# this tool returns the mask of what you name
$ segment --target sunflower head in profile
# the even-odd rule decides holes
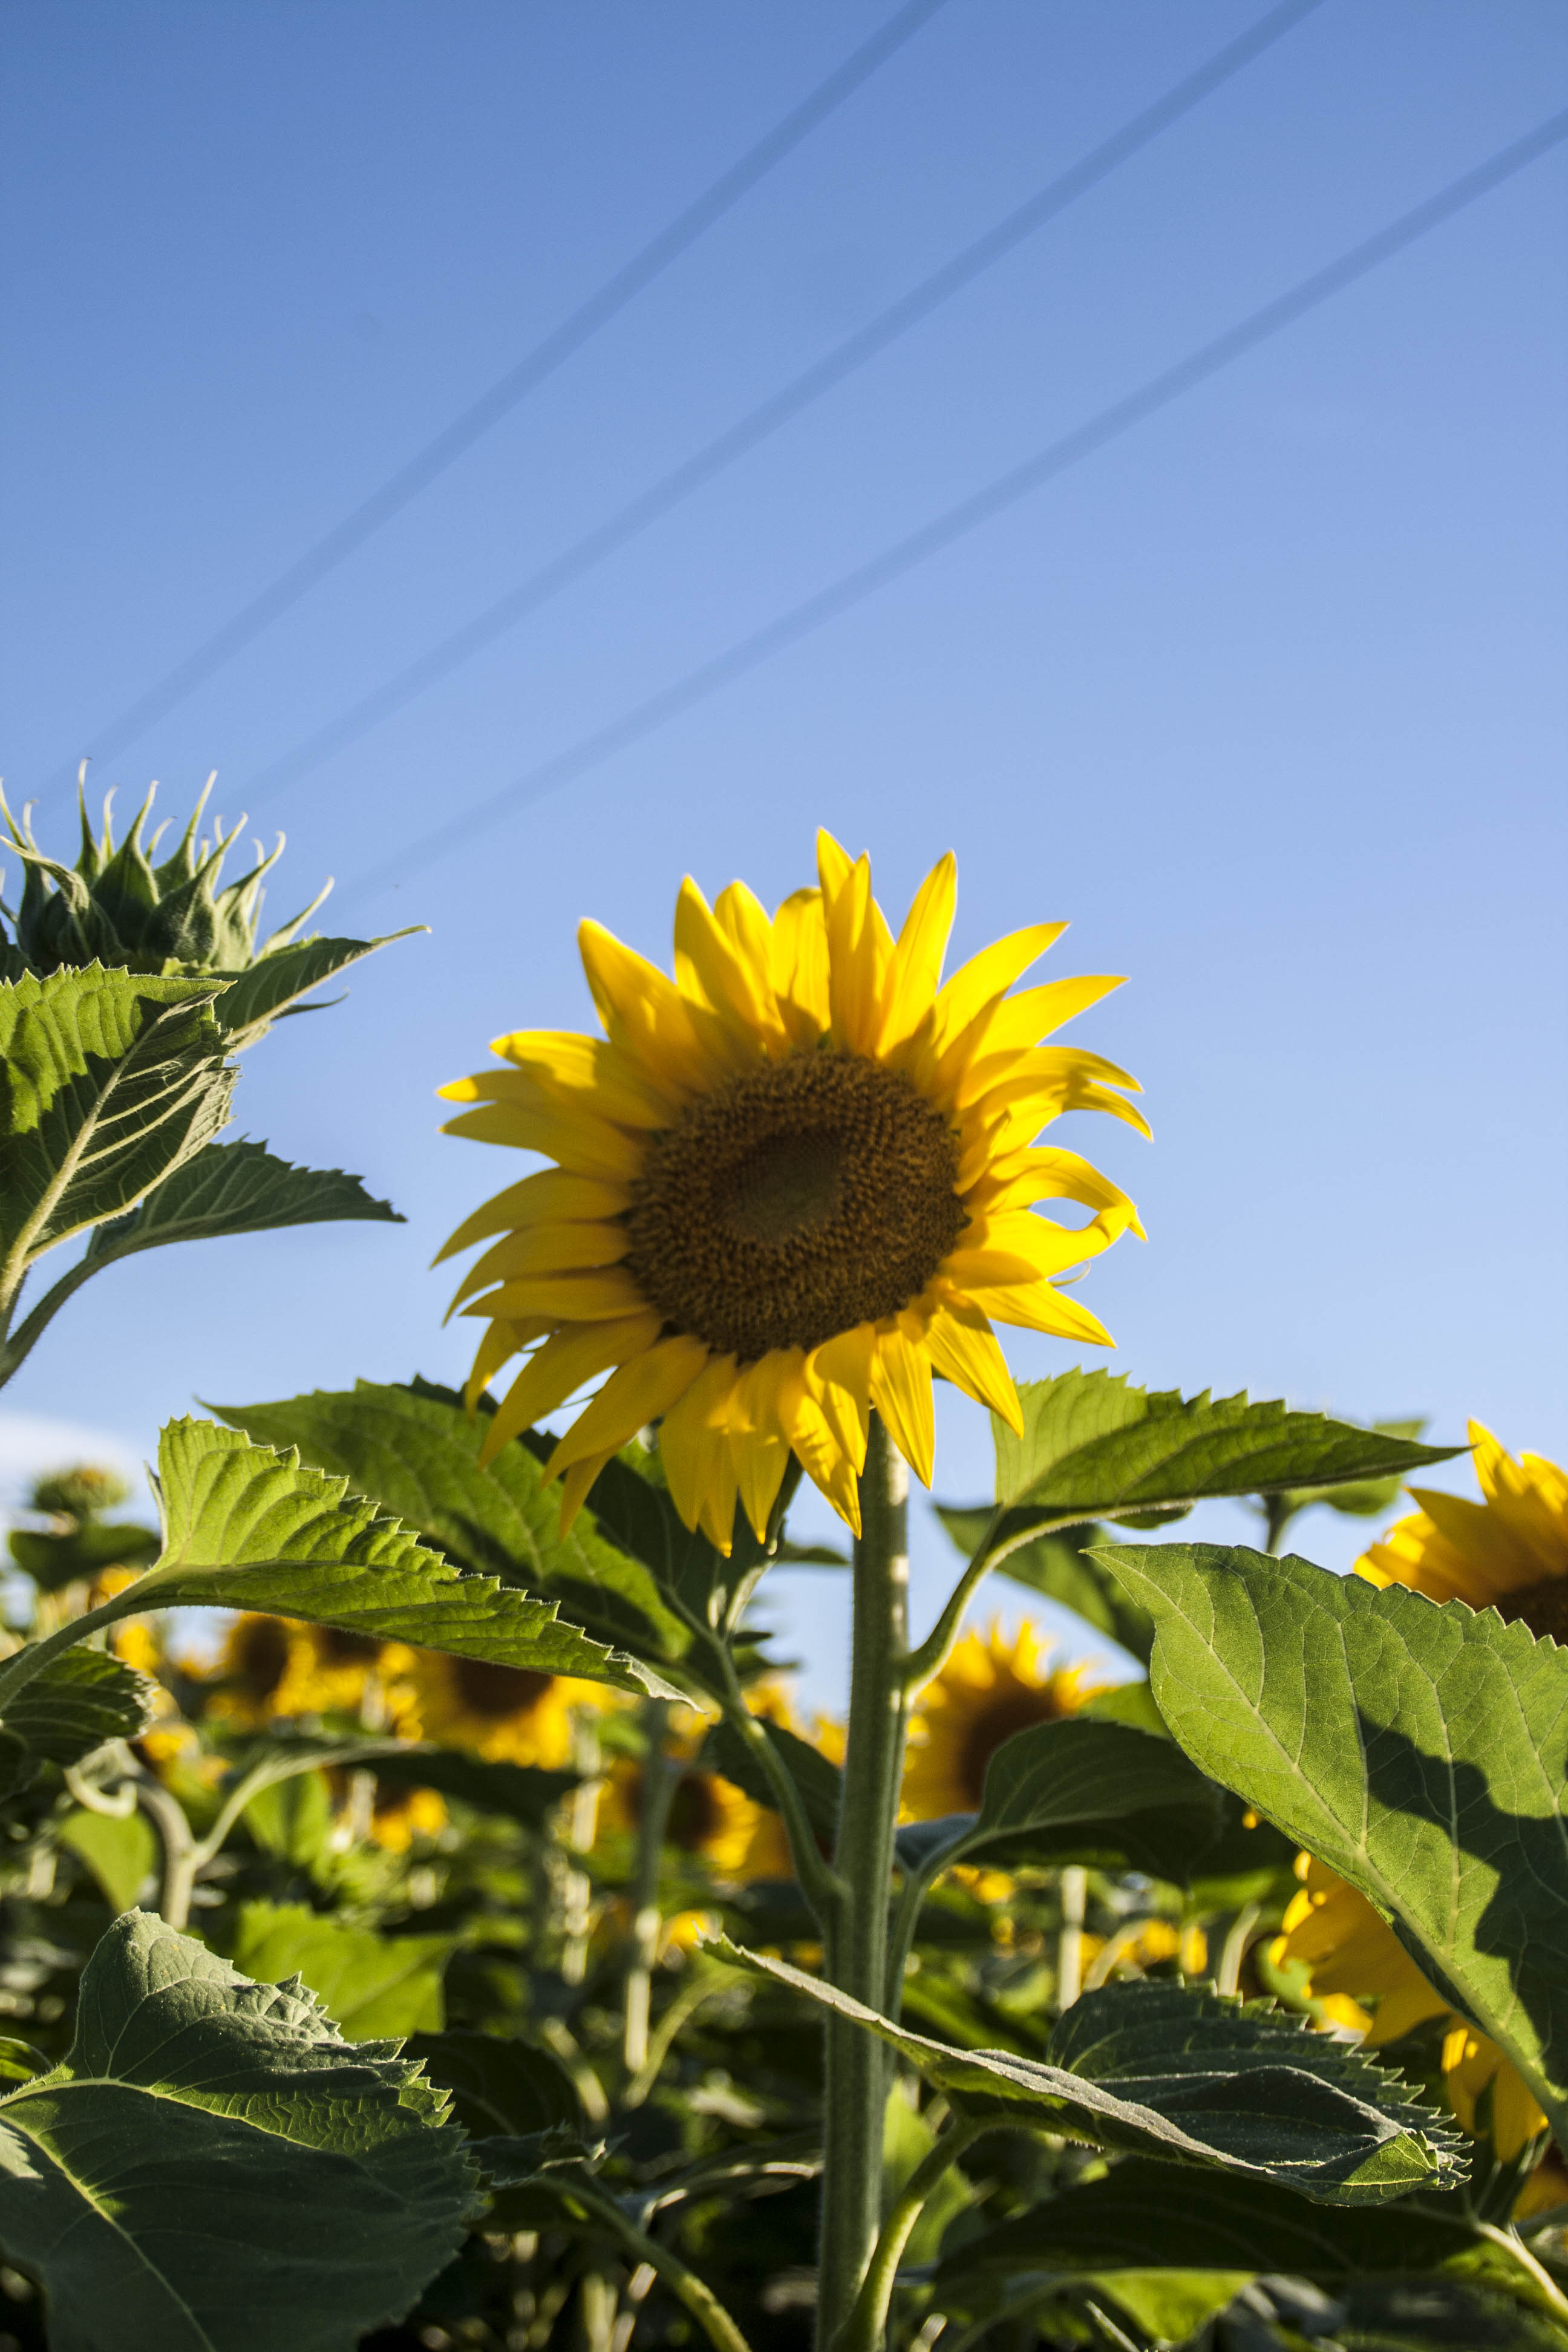
[[[1497,2045],[1455,2014],[1371,1903],[1320,1861],[1301,1853],[1295,1867],[1302,1886],[1288,1908],[1270,1956],[1276,1964],[1305,1963],[1309,1996],[1321,2001],[1327,2022],[1363,2032],[1367,2047],[1381,2047],[1435,2020],[1447,2021],[1440,2053],[1446,2098],[1461,2126],[1474,2136],[1482,2136],[1481,2116],[1489,2123],[1489,2136],[1502,2161],[1510,2161],[1549,2126],[1526,2084]]]
[[[605,1461],[637,1430],[657,1420],[669,1491],[684,1520],[729,1551],[737,1500],[761,1539],[792,1453],[853,1528],[872,1407],[920,1479],[931,1475],[933,1370],[1019,1427],[1018,1399],[991,1325],[995,1320],[1102,1345],[1109,1335],[1052,1280],[1138,1224],[1131,1202],[1077,1154],[1036,1144],[1046,1123],[1068,1109],[1097,1108],[1144,1128],[1125,1095],[1135,1082],[1096,1055],[1040,1042],[1119,982],[1094,977],[1009,992],[1065,926],[1039,924],[990,947],[942,983],[955,897],[954,860],[944,856],[923,884],[896,940],[871,894],[869,866],[819,835],[819,887],[796,891],[772,918],[740,882],[709,904],[689,878],[677,904],[673,981],[591,922],[578,940],[605,1037],[525,1031],[495,1041],[503,1066],[444,1088],[464,1108],[447,1131],[537,1153],[556,1163],[516,1181],[463,1223],[441,1255],[489,1242],[453,1303],[486,1324],[470,1381],[471,1402],[511,1357],[529,1352],[489,1426],[485,1458],[596,1379],[605,1383],[553,1450],[568,1523]],[[1034,1213],[1046,1200],[1075,1202],[1093,1213],[1075,1230]]]
[[[987,1633],[970,1633],[958,1643],[943,1667],[919,1695],[911,1717],[910,1750],[901,1791],[907,1819],[928,1820],[980,1810],[987,1766],[996,1749],[1017,1732],[1074,1714],[1093,1693],[1080,1667],[1046,1669],[1034,1629],[1026,1622],[1010,1642],[995,1623]]]
[[[573,1678],[397,1645],[387,1652],[388,1699],[393,1727],[399,1737],[468,1749],[484,1759],[557,1769],[570,1763],[573,1755],[575,1713],[584,1706],[603,1709],[606,1696],[599,1685]]]
[[[1485,1427],[1472,1421],[1468,1430],[1483,1503],[1427,1490],[1412,1490],[1422,1509],[1394,1525],[1357,1564],[1358,1573],[1380,1586],[1403,1583],[1440,1602],[1459,1599],[1477,1611],[1493,1606],[1507,1622],[1523,1622],[1533,1634],[1568,1644],[1568,1473],[1541,1456],[1526,1454],[1516,1463]]]
[[[326,1626],[299,1622],[254,1612],[243,1612],[232,1622],[212,1675],[217,1685],[206,1712],[250,1727],[308,1715],[357,1714],[364,1699],[368,1682],[379,1668],[384,1644],[373,1638]]]

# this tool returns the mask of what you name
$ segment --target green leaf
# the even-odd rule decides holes
[[[239,1906],[233,1958],[235,1965],[255,1979],[278,1982],[299,1975],[333,2019],[343,2039],[355,2042],[440,2030],[445,2021],[441,1978],[456,1942],[450,1936],[386,1936],[298,1906],[253,1901]]]
[[[133,1907],[156,1871],[159,1852],[156,1834],[140,1809],[118,1818],[79,1809],[68,1815],[59,1833],[60,1845],[75,1854],[89,1872],[116,1916]]]
[[[1564,1818],[1564,1754],[1568,1745],[1568,1652],[1496,1614],[1327,1573],[1305,1561],[1210,1546],[1116,1548],[1102,1555],[1157,1622],[1152,1687],[1173,1733],[1197,1762],[1362,1891],[1394,1923],[1426,1974],[1511,2058],[1562,2135],[1568,2124],[1568,1824]]]
[[[84,1971],[76,2038],[63,2064],[0,2101],[0,2234],[9,2261],[41,2282],[58,2352],[350,2352],[366,2329],[398,2318],[458,2246],[476,2201],[461,2135],[445,2121],[445,2102],[391,2047],[344,2044],[310,1997],[296,1989],[252,1986],[216,1956],[143,1915],[130,1913],[105,1936]]]
[[[420,2062],[429,2081],[451,2095],[453,2116],[475,2140],[500,2135],[524,2137],[561,2128],[580,2135],[585,2125],[577,2090],[564,2066],[546,2047],[519,2039],[468,2031],[450,2031],[438,2033],[417,2033],[411,2039],[405,2054]]]
[[[1074,1612],[1146,1665],[1152,1637],[1152,1627],[1145,1613],[1129,1601],[1117,1581],[1089,1555],[1089,1547],[1104,1541],[1104,1530],[1097,1522],[1087,1522],[1037,1537],[1007,1552],[999,1565],[1000,1572]],[[993,1514],[986,1507],[959,1508],[938,1506],[937,1516],[964,1558],[972,1557],[986,1536]]]
[[[1385,2200],[1458,2178],[1459,2141],[1451,2126],[1410,2098],[1406,2086],[1352,2048],[1310,2032],[1301,2020],[1206,1991],[1146,1980],[1087,1993],[1056,2023],[1044,2063],[994,2051],[960,2052],[907,2031],[794,1967],[719,1940],[718,1956],[753,1969],[861,2025],[905,2056],[958,2112],[1065,2135],[1109,2149],[1143,2153],[1289,2183],[1308,2196],[1331,2203]]]
[[[321,1008],[299,1006],[297,1000],[374,950],[426,927],[416,926],[371,940],[315,938],[277,948],[241,973],[216,1001],[216,1016],[232,1051],[241,1051],[259,1039],[272,1021],[294,1008],[303,1012]]]
[[[1464,1449],[1435,1449],[1270,1402],[1253,1403],[1243,1394],[1224,1400],[1142,1391],[1104,1371],[1072,1372],[1018,1390],[1025,1424],[1021,1437],[993,1415],[997,1461],[996,1497],[1005,1515],[992,1538],[992,1550],[1029,1535],[1101,1517],[1128,1518],[1205,1499],[1398,1475]]]
[[[47,1759],[61,1766],[74,1766],[109,1739],[135,1738],[149,1724],[156,1685],[118,1659],[101,1651],[78,1647],[59,1654],[5,1703],[0,1727],[6,1751],[0,1770],[9,1762],[13,1787],[23,1784],[36,1760]]]
[[[1100,2179],[1072,2188],[971,2240],[942,2264],[934,2287],[938,2296],[976,2276],[1035,2270],[1208,2269],[1284,2273],[1329,2284],[1371,2275],[1443,2272],[1515,2288],[1522,2281],[1520,2269],[1466,2219],[1457,2203],[1384,2210],[1311,2203],[1289,2189],[1217,2172],[1170,2167],[1135,2156],[1125,2158]]]
[[[557,1617],[555,1603],[504,1588],[489,1577],[460,1574],[396,1520],[346,1491],[347,1481],[302,1467],[295,1457],[252,1443],[240,1432],[186,1418],[166,1424],[160,1440],[159,1496],[163,1521],[164,1550],[145,1577],[92,1616],[100,1623],[154,1607],[208,1606],[268,1612],[511,1666],[598,1680],[620,1688],[679,1696],[649,1666],[593,1641]],[[5,1711],[7,1682],[26,1678],[30,1652],[0,1664],[0,1715]]]
[[[534,1831],[545,1828],[563,1799],[580,1784],[581,1774],[482,1759],[463,1751],[405,1744],[377,1759],[367,1768],[388,1785],[427,1789],[480,1811],[507,1817]]]
[[[360,1381],[351,1392],[321,1391],[272,1403],[221,1408],[224,1419],[260,1443],[298,1448],[303,1460],[339,1475],[418,1530],[459,1564],[554,1598],[597,1639],[628,1644],[640,1656],[678,1664],[690,1644],[689,1631],[668,1609],[648,1569],[602,1538],[590,1514],[583,1514],[564,1541],[559,1537],[560,1488],[544,1485],[539,1463],[521,1444],[508,1445],[489,1469],[478,1466],[485,1423],[468,1417],[452,1393]]]
[[[271,1154],[264,1145],[244,1140],[209,1145],[156,1187],[130,1216],[94,1232],[85,1256],[94,1269],[148,1248],[196,1239],[217,1238],[323,1222],[348,1221],[405,1222],[387,1202],[372,1198],[358,1177],[342,1171],[302,1169]]]
[[[1001,1744],[988,1762],[979,1815],[953,1815],[947,1823],[914,1824],[900,1832],[900,1850],[917,1868],[978,1861],[1001,1868],[1072,1862],[1131,1869],[1183,1884],[1222,1830],[1222,1795],[1171,1743],[1113,1722],[1068,1719],[1029,1727]]]
[[[226,1120],[234,1072],[225,1065],[226,1041],[212,1019],[212,982],[146,976],[95,966],[0,984],[0,1060],[5,1076],[0,1122],[0,1241],[5,1255],[7,1290],[39,1254],[91,1225],[123,1214],[211,1139]]]
[[[155,1555],[161,1545],[157,1531],[132,1523],[89,1522],[65,1533],[16,1529],[9,1536],[8,1546],[14,1562],[46,1592],[54,1593],[71,1581],[98,1577],[107,1567],[138,1567]]]
[[[841,1769],[814,1745],[784,1727],[759,1716],[762,1730],[795,1782],[812,1830],[830,1846],[837,1833],[842,1785]],[[698,1760],[700,1766],[731,1780],[754,1801],[776,1811],[777,1805],[772,1784],[739,1734],[722,1718],[709,1730]]]

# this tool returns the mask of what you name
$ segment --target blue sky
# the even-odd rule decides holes
[[[331,929],[432,928],[353,975],[347,1004],[271,1038],[246,1069],[239,1124],[297,1160],[359,1169],[409,1223],[229,1243],[111,1271],[55,1326],[5,1403],[141,1455],[173,1412],[464,1365],[430,1257],[447,1229],[511,1172],[499,1153],[437,1137],[432,1091],[506,1028],[586,1020],[573,929],[586,912],[661,957],[680,876],[780,897],[807,877],[816,824],[872,852],[880,894],[896,911],[945,846],[960,854],[959,951],[1029,919],[1072,917],[1051,968],[1125,972],[1131,983],[1075,1033],[1142,1076],[1156,1141],[1082,1118],[1072,1136],[1141,1200],[1151,1241],[1122,1243],[1084,1285],[1135,1381],[1273,1395],[1362,1416],[1425,1412],[1449,1442],[1477,1412],[1517,1449],[1568,1446],[1563,1325],[1564,148],[1560,147],[1345,293],[876,597],[579,779],[373,896],[353,879],[666,686],[1245,316],[1568,103],[1568,19],[1552,0],[1329,0],[1159,140],[756,453],[424,697],[294,783],[254,798],[251,780],[831,348],[1264,14],[1227,0],[952,0],[637,301],[280,622],[92,776],[180,813],[216,765],[218,808],[289,835],[278,916],[339,877]],[[100,3],[5,15],[2,754],[12,804],[34,795],[46,845],[68,836],[67,769],[135,700],[473,401],[888,19],[864,5],[303,5]],[[782,1581],[787,1633],[829,1693],[843,1627],[834,1579]],[[977,1495],[989,1453],[980,1413],[948,1400],[937,1491]],[[1358,1531],[1318,1513],[1301,1548],[1342,1566]],[[916,1601],[930,1606],[945,1564],[939,1534],[916,1531]],[[1021,1374],[1061,1369],[1060,1345],[1020,1341]],[[4,1475],[41,1439],[35,1425],[0,1446]]]

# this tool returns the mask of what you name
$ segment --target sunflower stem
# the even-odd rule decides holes
[[[880,2009],[885,1991],[894,1843],[905,1747],[907,1622],[907,1475],[879,1416],[873,1413],[859,1487],[862,1533],[855,1547],[850,1706],[835,1870],[844,1888],[828,1918],[825,1956],[826,1979],[871,2009]],[[877,2243],[880,2220],[883,2133],[889,2066],[881,2042],[844,2019],[830,2016],[826,2030],[826,2117],[817,2323],[818,2346],[829,2347],[850,2321]]]

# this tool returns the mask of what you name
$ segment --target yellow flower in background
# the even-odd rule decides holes
[[[986,950],[940,984],[957,886],[951,855],[926,879],[896,940],[871,894],[869,865],[819,835],[819,888],[796,891],[772,918],[740,882],[709,905],[689,878],[676,909],[674,981],[589,921],[578,940],[605,1037],[523,1031],[495,1041],[505,1067],[446,1087],[446,1097],[470,1104],[447,1131],[539,1153],[558,1163],[514,1183],[465,1221],[440,1255],[491,1241],[453,1302],[487,1323],[469,1383],[470,1403],[519,1350],[534,1349],[489,1424],[484,1459],[601,1375],[610,1375],[551,1456],[568,1525],[602,1466],[634,1433],[656,1420],[671,1496],[684,1520],[728,1551],[737,1500],[763,1536],[791,1450],[852,1528],[872,1406],[921,1480],[931,1476],[933,1370],[1018,1426],[1018,1402],[991,1320],[1103,1345],[1109,1335],[1052,1281],[1139,1223],[1128,1198],[1076,1154],[1033,1142],[1059,1112],[1094,1108],[1146,1129],[1123,1093],[1136,1082],[1096,1055],[1039,1042],[1120,982],[1076,978],[1007,993],[1066,926],[1037,925]],[[1033,1213],[1037,1203],[1060,1198],[1094,1212],[1078,1231]]]
[[[582,1680],[390,1644],[386,1654],[389,1709],[397,1736],[465,1748],[485,1759],[560,1769],[573,1760],[574,1712],[585,1706],[603,1710],[607,1696],[600,1685]]]
[[[309,1715],[357,1714],[365,1697],[367,1684],[380,1667],[384,1644],[366,1635],[247,1612],[233,1621],[216,1664],[203,1677],[220,1685],[207,1704],[207,1713],[254,1728],[276,1720]]]
[[[1501,2159],[1509,2161],[1549,2126],[1521,2075],[1495,2043],[1457,2017],[1370,1902],[1321,1862],[1302,1853],[1295,1867],[1303,1885],[1287,1910],[1270,1955],[1277,1965],[1298,1960],[1308,1967],[1310,1997],[1321,2000],[1330,2021],[1363,2032],[1368,2048],[1388,2044],[1429,2020],[1448,2018],[1440,2060],[1448,2104],[1464,2128],[1479,2137],[1476,2109],[1483,2093],[1490,2088],[1490,2137]]]
[[[447,1824],[447,1808],[440,1796],[432,1790],[378,1783],[371,1811],[369,1834],[374,1843],[387,1851],[399,1853],[406,1852],[416,1837],[436,1836]]]
[[[720,1774],[687,1762],[674,1782],[665,1830],[665,1842],[684,1855],[701,1861],[716,1878],[732,1880],[741,1877],[763,1809]],[[600,1827],[612,1832],[635,1832],[642,1817],[644,1766],[631,1759],[617,1759],[611,1766],[600,1808]]]
[[[1468,1427],[1483,1504],[1428,1490],[1411,1490],[1423,1509],[1393,1526],[1357,1564],[1358,1573],[1381,1587],[1399,1582],[1442,1602],[1458,1599],[1477,1610],[1494,1606],[1507,1622],[1522,1621],[1533,1633],[1568,1645],[1568,1474],[1546,1459],[1528,1453],[1516,1463],[1485,1427],[1473,1421]]]
[[[994,1622],[988,1633],[970,1633],[958,1643],[944,1666],[918,1696],[910,1721],[910,1743],[901,1793],[906,1818],[923,1820],[980,1810],[986,1768],[997,1747],[1018,1731],[1075,1714],[1098,1685],[1086,1685],[1084,1668],[1046,1669],[1034,1628],[1026,1622],[1011,1643]]]

